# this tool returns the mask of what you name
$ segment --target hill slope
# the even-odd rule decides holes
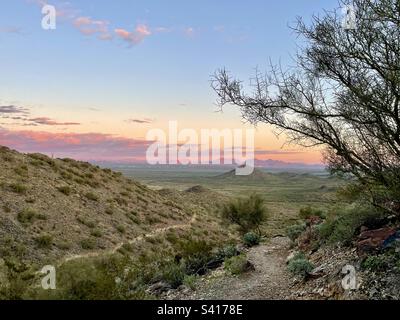
[[[121,174],[86,163],[67,159],[53,159],[40,154],[22,154],[1,146],[0,154],[0,256],[17,255],[19,259],[40,263],[46,261],[58,260],[63,257],[79,255],[94,251],[111,250],[123,243],[129,243],[138,237],[169,226],[188,225],[197,211],[206,216],[205,210],[201,210],[194,204],[187,206],[183,203],[178,203],[171,197],[152,190],[133,180],[125,178]]]

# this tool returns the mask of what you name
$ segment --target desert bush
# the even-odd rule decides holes
[[[308,207],[301,208],[299,212],[299,215],[301,219],[308,219],[308,218],[316,216],[321,218],[325,218],[325,214],[323,210],[313,208],[310,206],[306,206]]]
[[[23,177],[26,177],[28,174],[28,167],[25,165],[21,165],[21,166],[14,169],[14,172],[19,175]]]
[[[360,228],[362,226],[366,226],[370,228],[374,228],[381,225],[383,219],[385,214],[373,206],[364,204],[354,203],[344,208],[333,211],[328,216],[325,222],[317,227],[318,233],[322,241],[331,244],[335,244],[339,243],[345,245],[350,245],[356,233]]]
[[[50,248],[53,242],[53,237],[49,234],[41,234],[35,238],[35,241],[38,247],[41,248]]]
[[[36,211],[32,209],[28,208],[24,209],[17,214],[17,219],[19,222],[24,224],[31,223],[36,219],[38,215]]]
[[[234,275],[238,275],[247,272],[249,268],[249,263],[246,256],[244,255],[238,255],[240,256],[235,256],[225,260],[224,265],[224,269],[228,271],[232,274]]]
[[[9,185],[11,191],[15,193],[21,194],[25,194],[27,190],[27,187],[25,185],[18,183],[12,183],[11,185],[10,183],[10,187]]]
[[[115,210],[113,207],[109,207],[105,209],[105,213],[109,215],[113,215]]]
[[[94,229],[90,231],[91,236],[93,236],[98,238],[102,237],[103,234],[101,230],[99,229]]]
[[[258,245],[259,245],[260,241],[260,236],[258,235],[253,232],[248,232],[250,233],[246,233],[243,238],[243,241],[246,246],[251,247]]]
[[[71,243],[65,241],[61,241],[56,243],[57,248],[58,248],[62,250],[67,250],[71,249],[72,245]]]
[[[121,224],[116,226],[117,231],[121,233],[122,234],[126,232],[126,229],[124,225]]]
[[[232,245],[228,245],[218,250],[217,256],[223,260],[226,259],[236,256],[240,253],[239,252],[236,247],[237,246],[230,244]]]
[[[196,288],[196,283],[198,279],[198,276],[196,275],[185,275],[184,279],[183,280],[183,285],[192,290],[195,290]]]
[[[57,190],[62,193],[68,196],[69,195],[71,194],[72,190],[70,186],[59,186],[61,187],[57,187]]]
[[[288,265],[288,269],[293,275],[298,276],[305,278],[309,272],[310,273],[314,268],[314,267],[305,256],[303,253],[298,253],[289,261]]]
[[[86,219],[82,217],[78,216],[77,219],[77,221],[86,226],[87,226],[87,227],[92,229],[96,227],[96,223],[93,221]]]
[[[299,223],[301,224],[297,224],[289,226],[286,229],[286,234],[293,242],[297,240],[297,239],[306,229],[306,224],[304,223]]]
[[[86,238],[88,239],[82,239],[80,243],[82,248],[86,250],[91,250],[95,248],[96,246],[96,242],[95,240],[91,238]]]
[[[170,262],[163,266],[161,273],[161,278],[166,282],[173,288],[177,288],[182,284],[185,277],[185,271],[184,267],[180,264],[174,262]]]
[[[365,270],[376,271],[384,271],[389,267],[389,263],[390,257],[384,254],[376,256],[370,256],[365,259],[361,262],[361,268]]]
[[[98,201],[99,199],[99,197],[95,194],[92,192],[87,192],[85,195],[86,198],[93,201]]]
[[[204,274],[207,270],[207,264],[216,257],[212,252],[212,245],[204,240],[200,240],[186,239],[188,240],[178,242],[178,250],[183,259],[187,274]]]
[[[4,212],[9,213],[11,212],[11,209],[9,205],[8,204],[4,204],[3,207]]]
[[[264,201],[259,195],[253,195],[248,198],[244,199],[239,199],[223,205],[221,212],[222,218],[230,222],[239,226],[241,232],[246,233],[250,231],[256,230],[260,233],[260,229],[261,224],[265,221],[267,217],[267,213],[266,209],[264,205]]]

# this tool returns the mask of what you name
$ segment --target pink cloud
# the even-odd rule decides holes
[[[135,29],[135,30],[131,32],[124,29],[120,28],[114,30],[115,34],[122,39],[127,42],[131,45],[135,45],[141,43],[144,39],[152,34],[148,26],[143,24],[139,24]]]
[[[112,37],[108,30],[109,22],[104,20],[94,20],[91,18],[82,16],[75,19],[74,18],[73,24],[78,30],[80,32],[85,35],[89,36],[92,35],[97,34],[101,40],[110,40]]]
[[[148,146],[153,142],[139,139],[134,139],[107,134],[95,133],[58,133],[27,131],[13,131],[5,129],[0,129],[0,144],[22,152],[31,153],[38,152],[54,156],[60,158],[68,157],[80,160],[128,161],[145,161],[145,154]]]

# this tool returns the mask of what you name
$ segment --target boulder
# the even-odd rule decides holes
[[[358,251],[365,253],[375,251],[381,249],[386,239],[392,236],[396,233],[396,229],[390,227],[386,227],[380,229],[363,231],[359,236],[356,244]]]

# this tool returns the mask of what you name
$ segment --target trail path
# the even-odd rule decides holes
[[[289,240],[283,237],[273,238],[268,244],[255,247],[250,249],[247,255],[249,261],[254,265],[255,270],[237,277],[228,275],[222,270],[217,270],[199,281],[195,292],[185,294],[181,294],[177,297],[170,297],[179,299],[230,300],[239,300],[246,299],[265,300],[284,299],[291,296],[291,289],[292,283],[287,272],[286,262],[286,258],[288,254]]]
[[[116,253],[125,243],[133,244],[142,241],[146,239],[144,238],[154,237],[158,235],[166,232],[170,230],[179,229],[186,229],[190,228],[192,224],[196,221],[198,215],[194,214],[188,224],[177,224],[164,227],[156,229],[149,233],[141,235],[127,242],[121,242],[111,249],[107,250],[92,252],[67,257],[59,264],[61,265],[66,262],[78,259],[84,258],[97,257],[101,255],[109,253],[110,254]]]

